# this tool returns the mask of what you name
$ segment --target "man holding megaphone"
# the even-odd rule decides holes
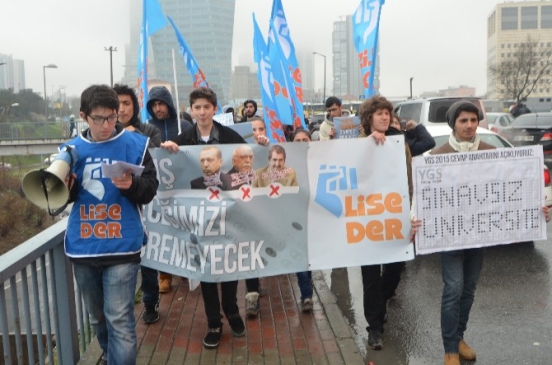
[[[70,202],[74,203],[69,218],[65,239],[65,252],[72,262],[76,280],[91,318],[91,322],[108,364],[136,364],[137,350],[134,311],[134,299],[142,245],[148,243],[141,217],[140,206],[149,203],[155,195],[158,185],[154,163],[148,151],[148,138],[143,135],[127,131],[118,122],[119,98],[113,88],[103,85],[92,85],[81,94],[80,116],[90,126],[74,139],[61,146],[59,155],[49,169],[24,179],[23,185],[28,198],[34,201],[39,195],[49,209],[68,203],[62,201],[67,194]],[[134,175],[130,169],[120,175],[109,178],[103,176],[102,164],[112,164],[119,161],[144,167],[140,176]]]

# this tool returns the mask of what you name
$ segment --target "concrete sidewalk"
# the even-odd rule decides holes
[[[161,296],[160,309],[161,319],[157,322],[149,326],[142,323],[141,316],[144,308],[141,303],[136,305],[138,348],[138,364],[191,364],[345,364],[349,365],[364,364],[360,351],[355,343],[352,333],[335,301],[320,272],[313,272],[314,292],[314,309],[312,313],[302,313],[300,307],[300,294],[295,274],[283,275],[261,279],[261,285],[266,294],[260,298],[261,310],[257,318],[245,319],[247,332],[243,338],[233,338],[227,321],[223,318],[223,332],[220,344],[217,349],[205,349],[202,344],[207,328],[206,319],[200,289],[189,291],[188,281],[175,277],[171,292]],[[98,364],[101,351],[96,341],[87,351],[79,363],[85,365]],[[245,283],[239,282],[238,302],[242,316],[246,313],[244,307]]]

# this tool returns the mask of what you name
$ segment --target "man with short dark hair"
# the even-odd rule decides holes
[[[135,92],[129,86],[116,84],[114,88],[119,100],[118,120],[126,130],[139,133],[149,137],[149,147],[159,147],[161,142],[161,136],[159,130],[152,125],[143,123],[139,120],[139,103]],[[142,298],[145,309],[142,319],[145,324],[151,324],[159,321],[159,294],[158,271],[141,265],[140,267],[142,278],[141,282]]]
[[[223,144],[246,143],[244,139],[235,131],[213,120],[217,110],[217,96],[213,90],[202,87],[190,92],[190,105],[193,118],[196,122],[191,129],[182,133],[172,140],[162,143],[161,147],[166,149],[170,152],[175,153],[179,152],[179,146],[188,145],[210,145]],[[203,341],[204,348],[216,348],[219,344],[222,334],[222,316],[220,312],[221,307],[228,321],[234,336],[240,337],[245,335],[245,325],[239,313],[239,308],[237,304],[237,292],[238,280],[220,282],[222,299],[220,298],[217,283],[201,282],[201,290],[207,319],[208,331]]]
[[[67,147],[73,148],[79,157],[74,164],[74,179],[70,185],[70,201],[74,204],[69,216],[64,242],[65,252],[73,264],[73,272],[100,346],[104,353],[104,361],[110,364],[136,365],[137,347],[134,301],[141,250],[147,240],[139,206],[150,203],[156,194],[158,183],[154,162],[148,151],[148,137],[125,130],[118,121],[119,100],[116,91],[105,85],[91,85],[81,94],[80,117],[89,127],[80,135],[60,147],[61,152]],[[140,176],[132,174],[130,170],[111,178],[103,176],[101,163],[112,164],[120,161],[145,167]]]
[[[330,96],[325,103],[327,113],[326,113],[324,122],[321,124],[319,132],[319,140],[329,140],[335,138],[335,131],[334,127],[333,118],[342,116],[342,103],[338,98],[334,96]]]

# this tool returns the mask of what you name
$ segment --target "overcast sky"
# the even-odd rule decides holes
[[[141,0],[0,0],[0,52],[25,61],[26,87],[43,94],[43,65],[56,64],[59,69],[46,69],[47,94],[64,86],[68,95],[78,95],[91,83],[110,83],[109,53],[103,47],[115,46],[119,50],[113,53],[114,81],[123,77],[125,60],[124,54],[125,44],[129,42],[129,6],[141,6]],[[486,93],[486,21],[494,6],[503,1],[491,0],[387,0],[382,9],[380,36],[381,93],[385,96],[405,96],[409,94],[409,78],[413,77],[413,94],[465,85],[475,87],[478,95]],[[334,22],[354,12],[361,0],[282,0],[293,41],[297,50],[301,49],[309,53],[316,51],[327,55],[327,88],[329,94],[332,87],[331,78],[332,31]],[[233,65],[245,64],[253,65],[251,12],[255,12],[259,25],[266,35],[273,0],[236,0],[236,6],[233,49]],[[322,60],[315,60],[316,88],[323,88]]]

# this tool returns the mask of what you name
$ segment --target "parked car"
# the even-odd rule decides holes
[[[504,129],[509,127],[512,122],[514,121],[514,117],[509,113],[488,112],[486,115],[488,125],[488,129],[496,133],[501,134]]]
[[[544,161],[547,166],[552,169],[552,112],[545,112],[543,113],[532,113],[520,115],[519,117],[515,118],[509,128],[503,130],[503,134],[511,141],[514,146],[537,145],[542,145],[544,154]]]
[[[311,140],[315,141],[319,140],[319,130],[322,123],[324,122],[325,118],[325,114],[314,114],[309,118],[309,122],[308,129],[311,134]]]
[[[446,124],[446,113],[452,104],[460,100],[467,100],[472,102],[479,108],[484,118],[480,121],[479,126],[483,128],[488,128],[488,126],[484,111],[485,110],[481,99],[476,97],[435,97],[431,98],[407,100],[396,104],[394,111],[401,119],[409,120],[413,120],[425,126],[444,124]]]
[[[497,148],[513,148],[514,145],[501,136],[489,130],[478,127],[477,132],[479,134],[480,140]],[[441,125],[439,126],[428,126],[426,128],[430,134],[434,139],[436,143],[436,148],[444,144],[448,141],[452,129],[447,125]],[[550,171],[546,164],[543,167],[545,202],[546,206],[552,207],[552,181]],[[427,154],[431,151],[429,151],[423,154]]]

